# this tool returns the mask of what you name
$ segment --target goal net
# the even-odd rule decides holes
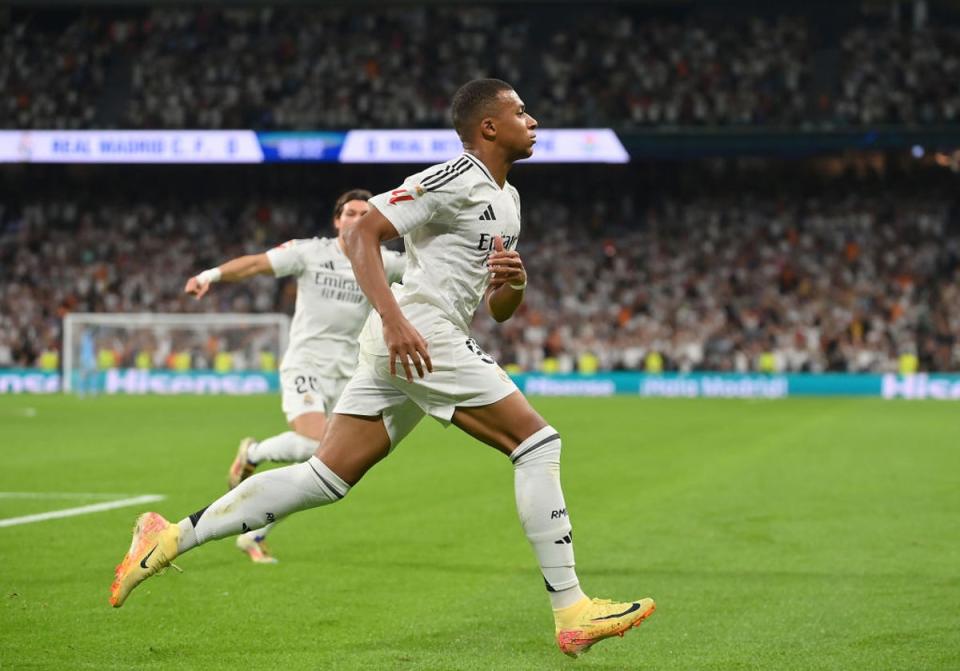
[[[239,394],[275,391],[278,386],[276,368],[287,346],[290,318],[284,314],[237,314],[71,313],[65,317],[63,327],[63,391],[82,394],[105,393],[218,393]]]

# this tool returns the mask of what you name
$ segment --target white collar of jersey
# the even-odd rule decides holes
[[[496,182],[489,171],[483,163],[479,159],[472,155],[467,152],[464,152],[463,156],[470,160],[473,164],[477,166],[498,189],[502,189]]]

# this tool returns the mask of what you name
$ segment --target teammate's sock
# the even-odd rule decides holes
[[[178,550],[181,554],[204,542],[259,529],[294,512],[335,502],[344,497],[351,487],[315,456],[305,462],[275,469],[252,476],[207,507],[180,521],[181,537]],[[184,528],[192,528],[187,533],[183,533]]]
[[[561,446],[560,436],[554,428],[547,426],[523,441],[510,456],[515,468],[515,491],[517,507],[521,523],[540,565],[544,580],[554,609],[566,607],[583,597],[576,574],[572,538],[572,530],[563,496],[559,475]]]
[[[250,463],[257,464],[264,461],[285,462],[299,463],[305,461],[311,457],[319,445],[319,441],[307,437],[293,431],[288,431],[263,440],[249,447],[247,453],[247,459]]]

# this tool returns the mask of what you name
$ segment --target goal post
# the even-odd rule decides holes
[[[69,313],[63,320],[63,391],[69,393],[251,393],[275,391],[277,387],[277,366],[287,346],[290,318],[286,314],[197,313]]]

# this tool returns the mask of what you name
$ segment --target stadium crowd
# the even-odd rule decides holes
[[[16,22],[6,25],[0,20],[0,126],[7,128],[31,128],[72,129],[97,127],[97,104],[104,91],[108,61],[116,45],[104,37],[102,21],[81,16],[64,28],[53,33],[35,30],[30,21]]]
[[[817,58],[823,38],[807,16],[786,14],[761,18],[736,15],[660,14],[649,8],[625,6],[571,8],[544,21],[536,6],[508,5],[430,6],[358,10],[349,7],[163,8],[144,11],[78,13],[72,22],[47,24],[39,12],[0,10],[0,128],[207,128],[304,129],[428,127],[445,126],[448,97],[467,78],[496,75],[515,84],[546,126],[785,126],[955,122],[960,108],[960,30],[944,24],[917,29],[854,21],[835,36],[839,63]]]
[[[755,196],[691,201],[670,200],[637,215],[643,227],[590,237],[582,233],[582,222],[609,218],[608,205],[596,204],[593,212],[577,212],[551,202],[530,203],[527,219],[550,218],[550,230],[523,242],[526,262],[535,283],[518,318],[497,329],[486,320],[477,321],[478,338],[496,357],[524,369],[564,371],[602,369],[678,370],[895,372],[899,370],[960,370],[960,235],[951,225],[951,208],[947,201],[850,195],[835,202],[822,197],[786,202]]]
[[[839,196],[782,198],[751,191],[730,196],[664,197],[649,205],[630,193],[615,201],[581,195],[558,199],[546,188],[524,192],[524,232],[519,243],[531,278],[525,303],[514,319],[498,326],[481,311],[475,325],[477,340],[502,363],[522,370],[630,370],[833,371],[960,370],[960,236],[950,198],[926,193],[855,191]],[[58,351],[62,316],[68,312],[247,312],[292,311],[296,285],[266,277],[242,284],[220,285],[201,302],[182,294],[188,275],[237,255],[260,251],[283,240],[323,232],[327,219],[305,200],[253,202],[238,206],[212,198],[194,205],[149,203],[135,199],[110,203],[44,199],[0,206],[0,366],[37,364],[43,352]]]
[[[275,128],[309,129],[372,126],[391,128],[444,124],[449,93],[465,79],[484,75],[492,68],[516,80],[520,78],[518,63],[527,25],[500,24],[497,11],[489,8],[406,8],[361,12],[343,7],[312,10],[257,9],[224,11],[187,9],[154,11],[146,21],[130,28],[139,38],[132,70],[133,88],[123,124],[135,127]],[[381,39],[356,39],[356,35],[377,36]]]
[[[691,25],[679,22],[642,20],[623,11],[596,12],[589,20],[562,26],[548,38],[547,48],[541,55],[545,82],[538,104],[563,126],[596,125],[797,125],[808,117],[809,44],[804,21],[787,18],[770,21],[757,18],[739,20],[732,18],[717,24]]]
[[[246,253],[255,253],[285,238],[302,237],[305,231],[319,230],[307,204],[234,207],[225,202],[209,201],[199,206],[161,205],[139,202],[85,205],[63,200],[43,200],[12,207],[0,205],[0,367],[37,365],[43,353],[60,350],[62,316],[70,312],[247,312],[292,311],[296,286],[288,284],[279,292],[277,282],[263,276],[213,293],[201,303],[182,294],[186,279],[200,269]],[[136,355],[133,348],[116,353],[123,362],[130,364]],[[207,343],[197,340],[190,345],[201,351]]]
[[[835,104],[834,115],[838,121],[851,124],[898,123],[924,124],[955,123],[960,119],[960,29],[949,27],[938,27],[903,32],[891,29],[856,29],[845,35],[842,42],[844,70],[842,77],[842,91]]]

